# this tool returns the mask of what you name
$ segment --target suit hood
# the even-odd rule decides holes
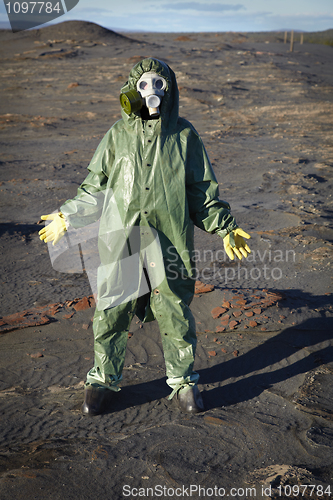
[[[159,122],[159,127],[157,123],[155,128],[159,128],[165,132],[171,132],[177,124],[179,113],[179,93],[175,74],[167,64],[157,59],[151,58],[147,58],[135,65],[130,72],[128,80],[121,88],[121,92],[126,92],[130,90],[136,90],[138,81],[144,73],[152,71],[164,78],[167,82],[167,86],[164,92],[164,96],[160,108],[160,116],[155,122]],[[128,116],[122,109],[122,116],[126,127],[134,127],[137,120],[141,120],[141,111],[133,112]]]

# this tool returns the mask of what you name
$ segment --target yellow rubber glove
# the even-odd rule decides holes
[[[245,238],[249,239],[251,236],[240,228],[236,228],[223,239],[224,248],[229,258],[234,261],[235,254],[241,261],[244,255],[245,259],[251,251],[249,247],[244,239]]]
[[[43,229],[39,231],[40,239],[46,243],[53,241],[54,246],[64,235],[67,230],[64,216],[61,212],[57,213],[46,215],[42,215],[41,218],[43,220],[52,220],[52,222],[44,227]]]

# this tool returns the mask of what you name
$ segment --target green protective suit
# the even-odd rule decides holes
[[[89,224],[100,218],[99,237],[99,249],[101,265],[98,271],[98,300],[93,324],[94,336],[95,364],[87,375],[87,384],[107,387],[117,392],[121,378],[130,323],[135,313],[142,321],[158,320],[166,365],[167,383],[175,392],[197,383],[199,376],[193,371],[196,343],[195,321],[189,307],[193,297],[196,272],[192,260],[194,249],[194,224],[203,230],[224,237],[238,226],[231,215],[229,204],[219,199],[218,184],[200,136],[189,122],[178,115],[179,102],[178,89],[174,72],[164,62],[149,58],[138,63],[132,70],[122,92],[136,88],[136,84],[144,72],[154,71],[168,81],[158,119],[143,119],[140,111],[127,115],[122,109],[122,118],[112,126],[100,143],[88,168],[89,173],[74,199],[67,202],[60,208],[70,225],[76,228]],[[132,257],[132,266],[128,273],[128,262]]]

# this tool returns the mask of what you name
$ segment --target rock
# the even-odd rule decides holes
[[[38,353],[30,354],[30,357],[35,359],[38,358],[43,357],[43,354],[40,352],[36,352]]]
[[[236,358],[238,356],[239,352],[240,351],[236,350],[234,352],[233,350],[233,354]]]
[[[88,297],[84,297],[78,301],[74,306],[74,308],[76,311],[80,311],[85,310],[89,308],[90,308],[90,303]]]
[[[245,311],[245,316],[250,317],[251,317],[255,314],[251,311],[247,311],[246,313]]]
[[[88,297],[90,305],[90,307],[94,308],[95,306],[96,308],[96,303],[94,295],[92,295],[88,296]]]
[[[230,329],[232,329],[236,326],[238,325],[238,321],[232,320],[234,321],[230,321],[229,326]]]
[[[257,326],[257,322],[255,321],[249,321],[249,326],[252,327],[256,327]]]
[[[197,294],[210,292],[214,290],[214,285],[210,285],[203,283],[199,281],[196,281],[195,284],[195,292],[193,293]]]
[[[73,87],[78,87],[80,84],[77,82],[72,82],[74,83],[70,83],[67,88],[68,89],[75,88]]]
[[[211,356],[216,356],[217,355],[216,351],[208,351],[208,354]]]
[[[49,306],[49,309],[45,312],[48,314],[52,316],[53,316],[58,312],[60,311],[58,310],[62,308],[61,304],[53,304]]]
[[[224,331],[227,329],[223,326],[219,326],[217,327],[216,328],[216,332],[219,333]]]
[[[242,311],[235,311],[232,313],[235,318],[236,316],[236,318],[241,316],[242,315]]]
[[[213,308],[211,312],[213,319],[217,319],[219,317],[228,310],[224,308],[218,306],[218,307]]]
[[[2,318],[0,328],[0,333],[8,332],[13,330],[20,329],[33,326],[38,326],[50,323],[51,319],[46,315],[48,311],[43,310],[41,311],[36,308],[35,309],[27,310],[9,315]]]
[[[261,313],[261,309],[259,308],[254,308],[253,311],[255,314],[260,314]]]

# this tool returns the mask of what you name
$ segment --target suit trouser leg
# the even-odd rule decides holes
[[[160,287],[151,292],[150,301],[151,309],[159,325],[162,341],[166,369],[167,383],[173,390],[171,397],[179,390],[185,389],[198,383],[199,376],[193,369],[197,339],[196,334],[195,321],[188,304],[175,292],[170,287],[168,281],[164,280]],[[129,327],[136,310],[137,301],[133,301],[102,311],[96,310],[93,323],[94,337],[95,365],[89,372],[87,376],[87,384],[106,387],[115,391],[119,390],[118,385],[122,378],[122,372],[125,358]],[[186,296],[191,297],[190,293]]]
[[[166,369],[167,383],[173,390],[171,397],[180,389],[188,389],[188,387],[197,384],[199,376],[193,369],[197,341],[196,334],[195,320],[189,306],[174,292],[167,286],[162,286],[157,290],[155,289],[152,295],[151,307],[158,322],[162,340]]]
[[[118,385],[121,380],[125,357],[129,328],[133,317],[135,313],[135,300],[106,310],[100,311],[96,309],[93,322],[95,363],[93,368],[88,372],[86,385],[102,386],[110,389],[114,391],[120,391]]]

